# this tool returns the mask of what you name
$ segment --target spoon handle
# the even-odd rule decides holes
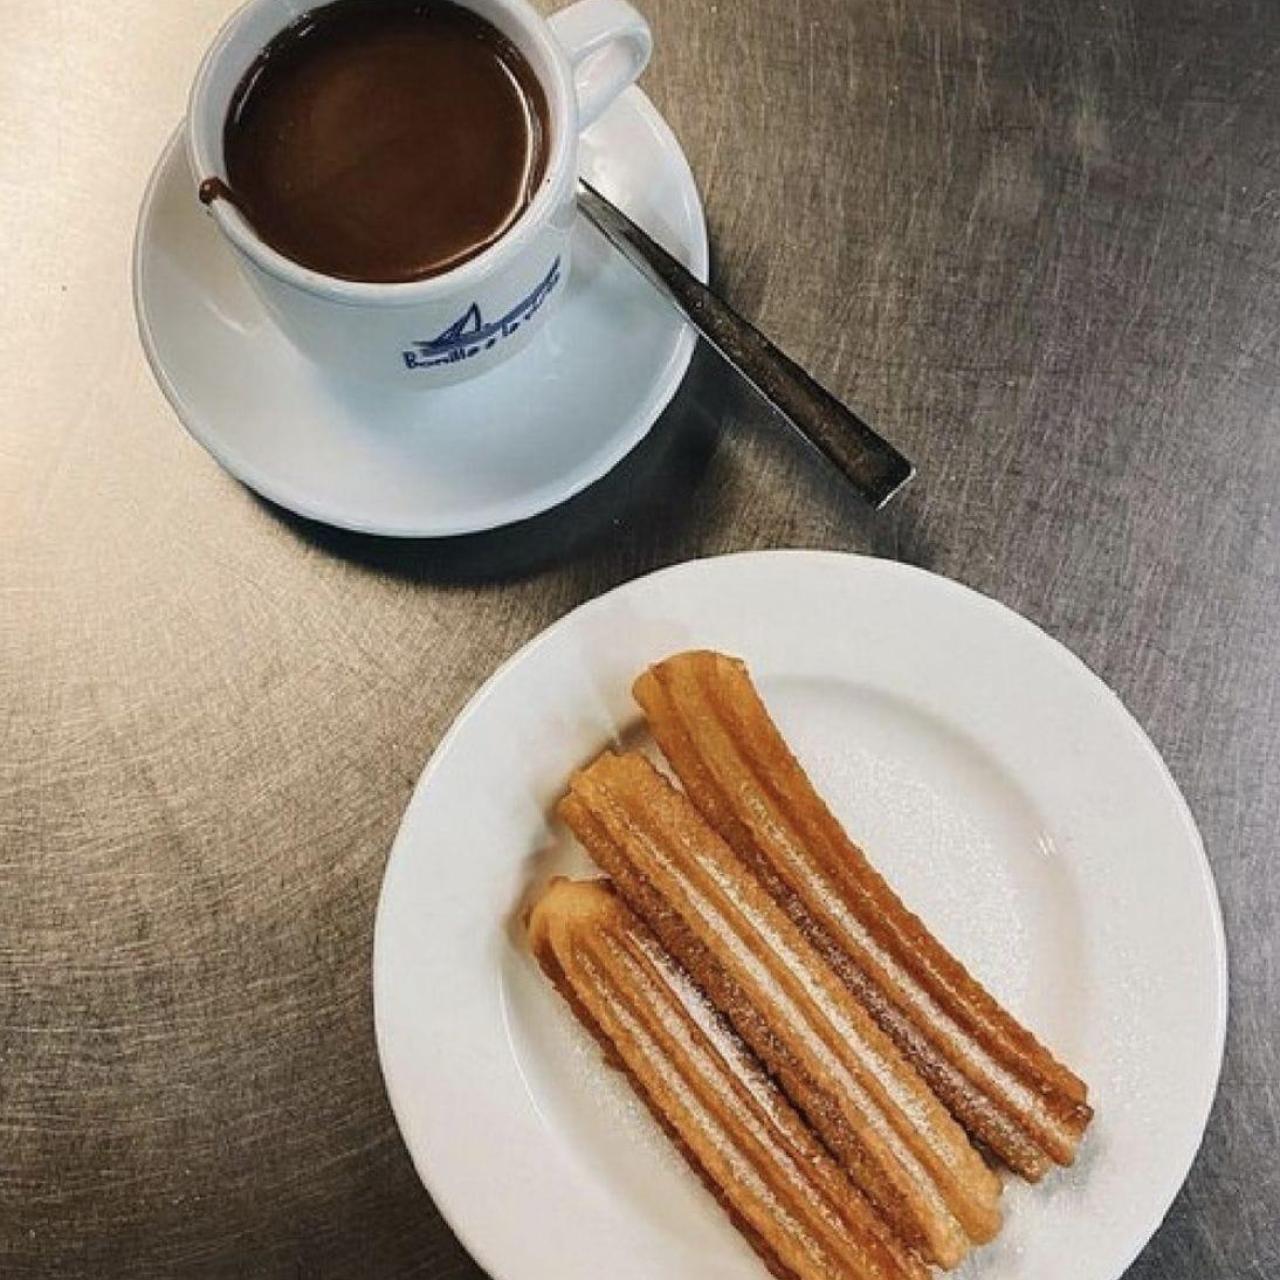
[[[705,285],[590,184],[579,181],[578,207],[612,244],[676,306],[707,341],[812,445],[844,475],[856,491],[876,509],[883,507],[914,475],[914,467],[905,457]]]

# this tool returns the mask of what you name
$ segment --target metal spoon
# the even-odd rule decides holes
[[[914,466],[867,423],[837,399],[705,285],[590,184],[579,181],[578,206],[586,217],[688,320],[778,413],[845,476],[857,492],[876,509],[883,507],[914,475]]]

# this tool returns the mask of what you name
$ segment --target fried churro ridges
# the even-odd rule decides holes
[[[641,757],[605,754],[574,778],[560,812],[625,897],[727,1016],[901,1238],[940,1266],[956,1265],[974,1241],[987,1241],[999,1228],[999,1183],[940,1103],[814,948],[682,794]]]
[[[1023,1177],[1037,1181],[1053,1162],[1069,1165],[1091,1115],[1085,1085],[1006,1012],[909,912],[830,813],[778,731],[740,661],[710,652],[691,652],[665,660],[638,678],[634,691],[656,739],[692,801],[836,971],[971,1134]]]
[[[603,881],[554,881],[529,913],[530,947],[550,979],[633,1087],[700,1177],[773,1272],[783,1280],[926,1280],[926,1268],[897,1242],[751,1056],[639,920]]]

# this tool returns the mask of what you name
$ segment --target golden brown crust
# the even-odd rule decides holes
[[[1091,1114],[1084,1085],[989,995],[901,902],[829,812],[775,726],[740,661],[710,652],[693,652],[669,658],[640,677],[634,689],[656,739],[693,802],[906,1055],[969,1133],[1016,1171],[1034,1182],[1053,1162],[1070,1163]]]
[[[764,1235],[754,1229],[736,1209],[724,1191],[703,1165],[694,1149],[684,1141],[660,1106],[646,1088],[640,1075],[629,1067],[578,996],[545,936],[536,940],[530,936],[531,949],[544,973],[571,1010],[578,1021],[597,1043],[605,1064],[622,1075],[666,1137],[686,1161],[706,1190],[712,1195],[738,1231],[742,1234],[767,1268],[779,1280],[800,1280],[797,1273],[787,1268],[772,1249]]]
[[[941,1265],[956,1265],[973,1240],[988,1240],[999,1227],[999,1184],[932,1093],[803,935],[688,802],[641,757],[606,754],[576,776],[560,812],[602,867],[614,877],[622,894],[734,1024],[901,1238]]]
[[[530,946],[545,972],[604,1050],[609,1063],[622,1070],[653,1115],[772,1272],[782,1280],[926,1280],[926,1268],[900,1247],[726,1026],[692,999],[693,986],[605,883],[555,881],[533,908],[529,924]]]

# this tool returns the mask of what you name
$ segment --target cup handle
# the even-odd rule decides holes
[[[638,77],[647,65],[652,49],[652,37],[648,24],[639,12],[624,0],[580,0],[548,18],[551,30],[565,52],[571,67],[578,106],[579,129],[585,128],[597,119],[620,93]]]

